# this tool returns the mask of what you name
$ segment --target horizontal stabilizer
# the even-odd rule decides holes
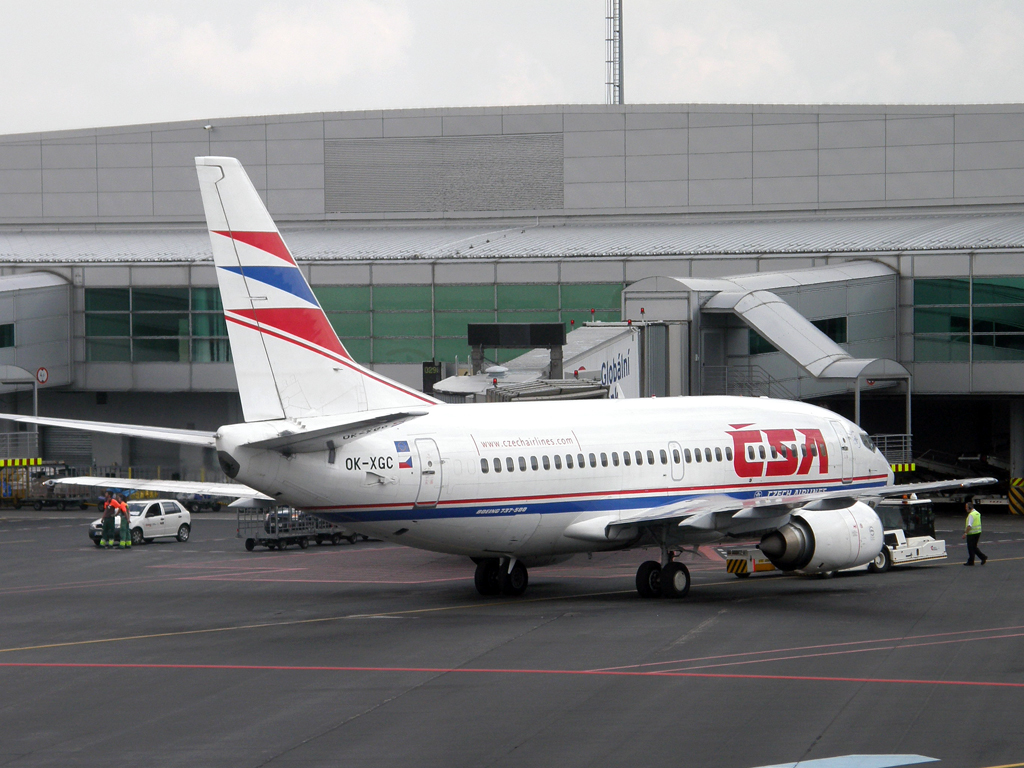
[[[255,499],[269,500],[272,498],[243,484],[163,480],[85,476],[54,479],[47,481],[47,485],[62,485],[142,490],[179,495]]]
[[[279,435],[245,444],[248,448],[273,450],[286,454],[315,452],[329,450],[332,446],[339,447],[342,442],[355,439],[380,430],[426,414],[426,410],[402,410],[371,414],[365,412],[348,414],[344,416],[304,420],[300,422],[289,422],[289,427]]]
[[[0,420],[6,420],[94,432],[125,435],[131,437],[145,438],[180,444],[208,447],[216,447],[215,432],[112,423],[47,417],[39,417],[5,413],[0,413]]]

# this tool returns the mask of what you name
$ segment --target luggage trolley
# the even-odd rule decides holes
[[[347,529],[291,507],[269,508],[240,508],[237,513],[237,537],[243,539],[246,551],[253,551],[257,545],[272,549],[284,549],[290,545],[296,545],[305,550],[311,541],[321,544],[337,544],[344,539],[353,544],[358,537]]]

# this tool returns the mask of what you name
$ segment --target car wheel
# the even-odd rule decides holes
[[[100,539],[92,539],[92,540],[96,547],[101,547],[101,543]]]
[[[33,504],[33,509],[37,511],[41,510],[43,505],[42,506],[42,502],[37,500]]]
[[[196,502],[191,502],[187,504],[187,508],[191,513],[195,514],[200,511],[200,505]]]
[[[868,566],[869,572],[876,573],[884,573],[889,570],[891,563],[891,556],[887,546],[883,546],[879,554]]]
[[[142,529],[140,528],[135,528],[131,530],[131,540],[133,545],[142,545],[145,541]]]
[[[254,551],[255,546],[255,542],[253,538],[248,538],[245,542],[245,549],[250,552]]]
[[[58,510],[63,511],[66,509],[66,502],[62,500],[58,502],[57,506]]]
[[[187,524],[182,524],[179,528],[177,532],[176,537],[179,542],[186,542],[189,540],[190,532],[190,526]]]
[[[309,543],[308,539],[303,538],[298,540],[298,544],[301,549],[305,549],[309,547]]]

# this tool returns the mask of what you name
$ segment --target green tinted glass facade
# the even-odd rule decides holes
[[[147,287],[143,288],[85,289],[85,327],[87,360],[91,362],[231,362],[231,356],[219,290],[215,288],[170,288]]]
[[[621,283],[589,284],[530,284],[319,286],[313,290],[346,348],[356,360],[365,363],[414,363],[432,359],[451,361],[469,359],[470,349],[466,342],[467,326],[472,323],[515,322],[563,322],[569,330],[591,320],[610,322],[620,320]],[[497,350],[492,353],[501,360],[521,354],[521,350]]]
[[[1024,361],[1024,278],[1015,277],[975,278],[918,279],[914,281],[914,359],[919,362]]]
[[[429,359],[468,361],[467,326],[472,323],[515,322],[563,322],[568,331],[592,320],[610,322],[620,320],[621,283],[597,283],[589,284],[524,284],[319,286],[312,289],[347,351],[362,363],[418,363]],[[220,295],[216,288],[146,288],[89,289],[85,291],[87,352],[88,361],[112,361],[225,362],[231,359]],[[497,350],[492,353],[502,361],[521,354],[520,350]]]

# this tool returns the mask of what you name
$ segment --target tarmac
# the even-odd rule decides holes
[[[373,542],[247,553],[228,513],[194,515],[190,542],[160,541],[126,551],[99,550],[86,537],[94,513],[0,511],[0,766],[418,766],[686,766],[748,768],[854,755],[918,755],[952,768],[1024,766],[1024,518],[986,515],[982,546],[989,564],[965,569],[960,517],[938,519],[951,556],[943,563],[820,579],[768,574],[740,580],[728,574],[713,547],[685,557],[693,576],[690,597],[676,601],[640,599],[632,586],[637,565],[652,554],[639,551],[584,557],[530,573],[531,585],[523,598],[480,598],[469,560]],[[830,765],[904,764],[856,757]]]

